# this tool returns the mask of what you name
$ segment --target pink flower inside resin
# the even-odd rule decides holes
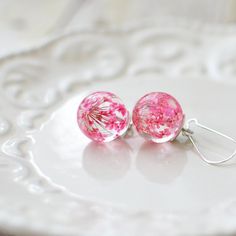
[[[82,131],[86,136],[94,141],[99,142],[107,142],[111,141],[124,134],[128,128],[130,120],[129,113],[126,108],[122,102],[117,96],[112,93],[108,92],[94,92],[86,97],[79,106],[77,114],[77,121],[79,126]]]
[[[147,139],[157,143],[161,143],[174,140],[180,132],[183,126],[184,119],[184,115],[181,107],[177,100],[169,94],[161,92],[152,92],[142,97],[137,103],[133,111],[133,118],[132,116],[133,123],[137,130],[139,134]]]

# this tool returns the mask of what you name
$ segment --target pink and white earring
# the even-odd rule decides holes
[[[174,140],[178,135],[183,127],[184,121],[184,115],[181,107],[177,100],[169,94],[161,92],[154,92],[147,94],[139,99],[134,108],[132,117],[133,123],[138,133],[145,138],[152,141],[157,143],[161,143]]]
[[[220,164],[230,160],[231,159],[236,156],[236,149],[229,155],[218,160],[209,160],[205,155],[200,149],[194,137],[195,135],[193,131],[190,126],[192,125],[210,132],[222,137],[236,144],[236,140],[228,136],[217,131],[207,127],[201,124],[195,119],[190,119],[184,125],[184,120],[185,116],[181,107],[177,100],[172,96],[166,93],[160,92],[154,92],[147,94],[139,99],[134,108],[132,118],[133,123],[138,133],[146,139],[150,140],[157,143],[162,143],[172,141],[181,133],[189,139],[200,156],[202,160],[210,164]]]
[[[77,115],[77,121],[80,128],[83,133],[89,138],[94,141],[99,142],[108,142],[113,140],[125,134],[130,124],[130,116],[128,111],[122,101],[114,94],[110,92],[105,92],[99,91],[91,94],[84,98],[78,108]]]
[[[195,137],[196,136],[195,132],[192,128],[193,125],[208,132],[213,133],[236,144],[236,140],[228,136],[201,124],[195,119],[191,119],[184,123],[185,116],[179,102],[172,96],[166,93],[160,92],[152,92],[139,99],[133,110],[132,121],[138,133],[146,139],[150,140],[156,143],[162,143],[175,140],[177,136],[181,133],[189,139],[200,156],[202,160],[210,164],[220,164],[230,160],[231,159],[236,156],[236,149],[229,155],[218,160],[210,160],[206,156],[200,149]],[[124,135],[131,125],[129,113],[122,101],[115,94],[108,92],[94,92],[83,99],[78,108],[77,115],[77,122],[82,132],[90,139],[97,142],[108,142]]]

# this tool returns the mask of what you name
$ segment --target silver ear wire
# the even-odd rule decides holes
[[[218,161],[211,161],[207,159],[205,155],[201,152],[198,146],[194,140],[193,138],[194,134],[194,132],[189,128],[191,123],[193,123],[197,126],[210,132],[214,133],[227,139],[235,143],[236,143],[236,140],[231,137],[230,137],[215,130],[205,126],[199,123],[197,119],[191,119],[187,121],[185,127],[182,128],[182,134],[188,138],[191,142],[202,160],[209,164],[215,164],[215,165],[224,163],[230,160],[236,156],[236,148],[235,150],[231,155],[226,157],[225,159]]]

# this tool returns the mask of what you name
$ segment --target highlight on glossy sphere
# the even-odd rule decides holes
[[[78,108],[77,115],[77,121],[79,126],[81,130],[86,136],[94,141],[99,142],[108,142],[113,140],[124,134],[127,130],[129,126],[130,119],[129,114],[125,106],[122,102],[117,96],[112,93],[108,92],[95,92],[85,97],[81,103]]]
[[[174,140],[180,132],[183,126],[184,119],[184,115],[181,107],[177,100],[172,96],[166,93],[160,92],[152,92],[142,97],[136,104],[134,109],[132,118],[134,126],[140,135],[147,139],[157,143],[161,143]]]

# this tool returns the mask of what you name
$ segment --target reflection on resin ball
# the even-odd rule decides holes
[[[78,124],[83,133],[89,138],[97,142],[106,142],[111,141],[124,134],[128,128],[130,119],[129,117],[129,113],[126,108],[122,102],[117,96],[112,93],[108,92],[94,92],[86,97],[81,103],[78,108],[77,117]]]
[[[182,128],[184,120],[184,115],[181,107],[177,100],[169,94],[161,92],[152,92],[142,97],[137,103],[133,111],[133,123],[137,130],[139,134],[147,139],[157,143],[161,143],[174,140],[178,135]]]

